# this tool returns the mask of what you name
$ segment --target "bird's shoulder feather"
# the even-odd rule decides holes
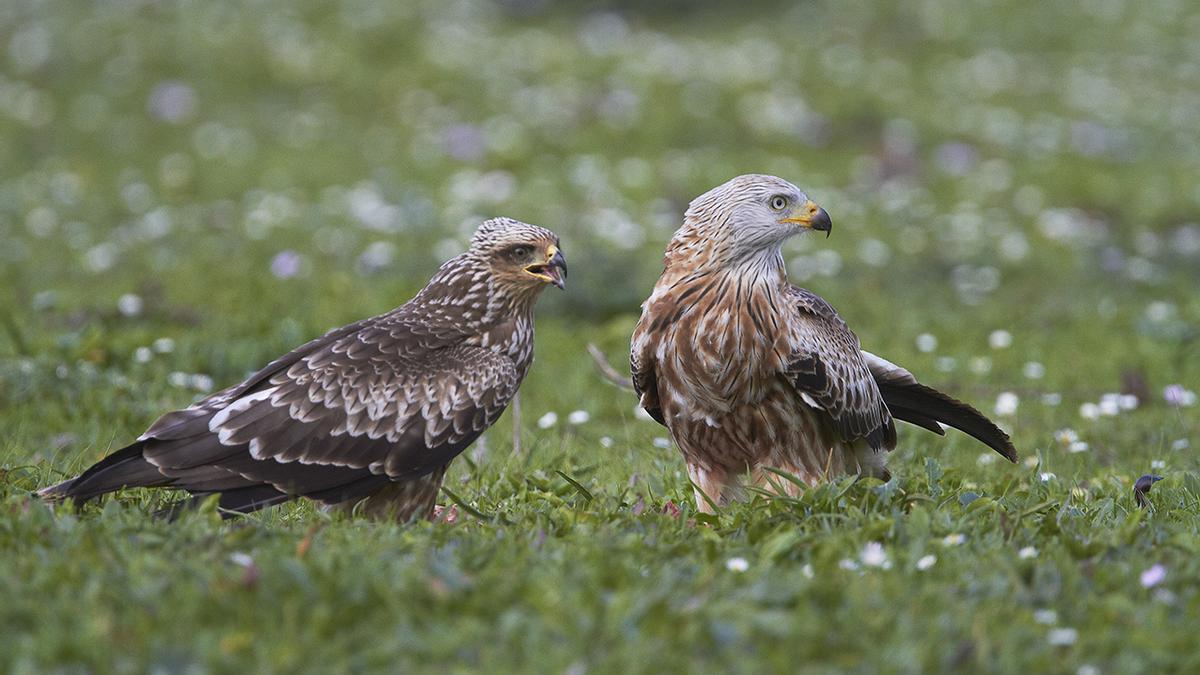
[[[865,438],[874,449],[891,449],[896,442],[895,427],[872,374],[862,355],[858,339],[829,303],[813,292],[792,286],[789,295],[794,312],[788,326],[792,332],[793,352],[784,367],[784,376],[807,401],[828,413],[841,436],[847,440]]]

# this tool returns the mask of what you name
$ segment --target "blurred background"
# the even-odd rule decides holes
[[[160,408],[233,381],[276,354],[329,328],[400,305],[490,216],[509,215],[559,231],[572,271],[567,293],[549,292],[540,307],[540,350],[555,366],[533,374],[549,403],[597,384],[581,346],[593,339],[621,366],[639,305],[661,270],[661,252],[691,198],[741,172],[771,172],[798,184],[833,215],[833,238],[796,238],[785,249],[792,278],[832,300],[866,344],[952,388],[976,386],[988,405],[1000,389],[1073,404],[1060,414],[1075,420],[1075,406],[1120,390],[1161,401],[1165,385],[1180,384],[1185,400],[1200,375],[1196,344],[1200,307],[1200,7],[1178,0],[1075,2],[759,3],[471,1],[85,2],[14,0],[0,6],[0,390],[11,407],[44,393],[75,423],[108,424],[76,409],[96,386],[146,397],[150,381],[170,383],[130,414],[118,405],[111,412],[136,428]],[[610,408],[627,415],[631,396]]]
[[[323,671],[517,669],[552,672],[770,670],[893,672],[1195,672],[1194,617],[1200,612],[1196,530],[1200,464],[1200,3],[1186,0],[759,2],[480,0],[0,0],[0,661],[12,671]],[[458,526],[329,520],[301,502],[221,526],[201,516],[172,523],[149,517],[173,497],[132,490],[78,516],[42,508],[29,494],[125,445],[165,410],[185,406],[322,332],[404,303],[488,216],[509,215],[558,231],[572,272],[565,292],[549,289],[538,307],[536,361],[522,389],[522,452],[512,452],[513,416],[507,415],[453,465],[445,486],[500,522],[461,513]],[[690,486],[664,429],[636,412],[635,396],[600,379],[585,347],[591,341],[624,373],[630,333],[689,200],[744,172],[774,173],[799,185],[833,217],[832,237],[796,237],[784,250],[792,280],[827,297],[869,348],[987,413],[1012,434],[1023,461],[1014,467],[962,434],[902,429],[889,484],[840,482],[811,490],[798,502],[755,500],[694,528]],[[1129,490],[1146,473],[1165,476],[1141,511]]]

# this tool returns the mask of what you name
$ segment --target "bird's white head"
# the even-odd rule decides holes
[[[708,238],[734,261],[777,253],[783,241],[797,233],[813,230],[831,232],[831,222],[828,214],[795,185],[778,177],[759,174],[749,174],[736,177],[696,198],[691,203],[685,215],[685,225],[677,237],[690,229],[696,235]]]

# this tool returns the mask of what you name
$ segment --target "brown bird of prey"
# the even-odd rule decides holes
[[[466,251],[445,263],[414,298],[392,311],[336,329],[282,356],[241,383],[214,394],[185,409],[165,414],[132,444],[103,459],[77,477],[40,491],[44,497],[82,502],[125,487],[167,487],[186,491],[199,500],[215,493],[225,515],[252,511],[303,496],[328,505],[350,506],[365,499],[365,512],[407,520],[431,515],[447,465],[497,420],[517,391],[533,360],[534,303],[548,283],[563,288],[567,270],[557,235],[548,230],[504,217],[482,223]]]
[[[896,418],[942,434],[943,424],[963,430],[1014,462],[1017,455],[1006,434],[975,409],[918,382],[909,371],[861,349],[858,339],[829,304],[812,292],[789,284],[780,247],[787,238],[804,231],[831,231],[831,218],[793,184],[773,176],[744,174],[694,199],[666,250],[663,272],[648,299],[632,338],[631,363],[634,386],[643,408],[669,431],[683,454],[700,511],[708,512],[737,493],[741,476],[748,474],[750,483],[769,490],[796,487],[771,475],[770,469],[786,472],[811,485],[829,475],[848,472],[887,478],[884,453],[896,447]]]

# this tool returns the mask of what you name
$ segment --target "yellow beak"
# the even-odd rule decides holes
[[[567,275],[567,267],[565,258],[556,245],[550,245],[546,250],[546,262],[526,266],[524,271],[545,282],[553,284],[560,289],[564,289]]]
[[[831,232],[832,226],[831,220],[826,211],[809,199],[793,212],[791,216],[781,219],[782,223],[798,224],[807,229],[826,232],[827,238]]]

